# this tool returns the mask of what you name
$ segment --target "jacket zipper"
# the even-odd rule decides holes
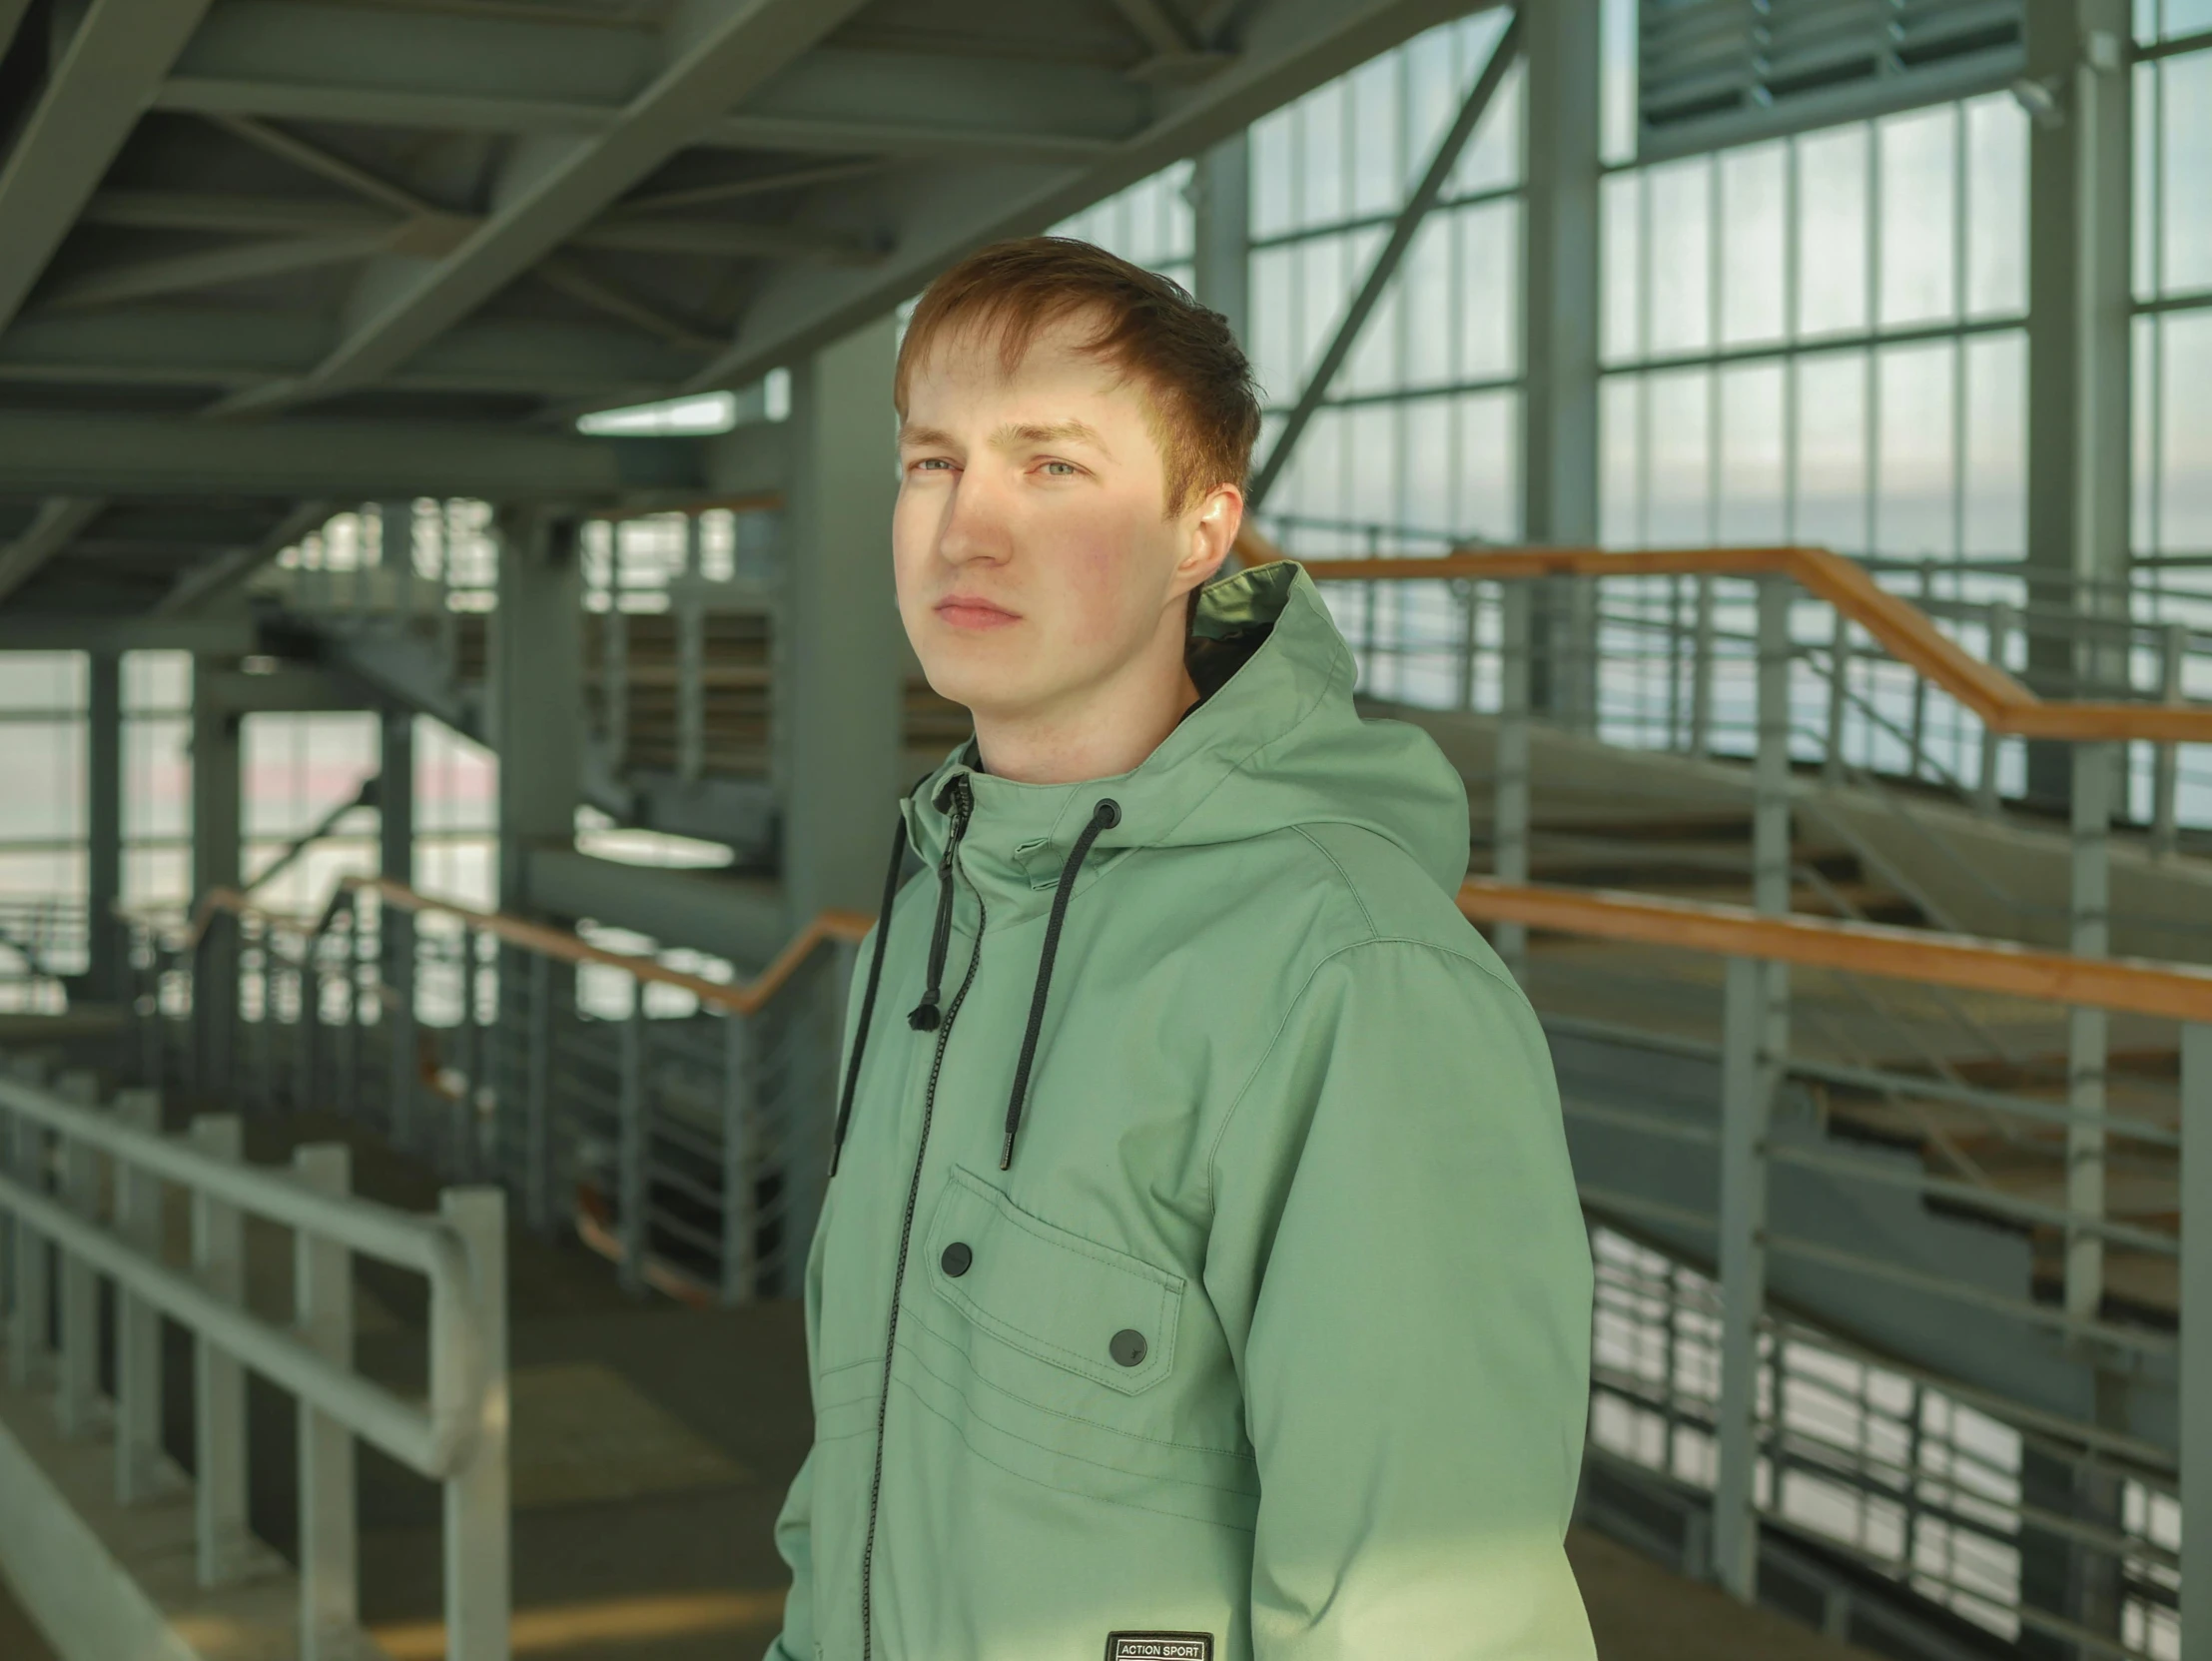
[[[979,965],[985,919],[982,896],[979,891],[977,935],[970,962],[940,1026],[927,1088],[920,1135],[905,1208],[892,1291],[879,1398],[877,1436],[861,1571],[862,1661],[872,1658],[872,1571],[884,1467],[884,1446],[890,1388],[904,1278],[934,1113],[935,1096],[949,1037]],[[952,883],[957,870],[957,851],[973,810],[972,793],[965,776],[955,780],[954,826],[949,836],[941,880]]]

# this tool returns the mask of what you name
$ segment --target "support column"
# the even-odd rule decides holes
[[[388,708],[380,714],[380,775],[377,787],[379,818],[379,874],[410,887],[414,880],[413,853],[414,825],[414,738],[412,713]]]
[[[411,887],[414,881],[414,765],[413,716],[405,710],[382,710],[379,721],[380,775],[377,783],[379,875]],[[411,1013],[415,995],[415,943],[413,914],[395,906],[379,906],[378,947],[382,962],[382,981]],[[394,1119],[402,1124],[408,1116],[399,1112]],[[411,1032],[411,1018],[403,1025]]]
[[[1598,539],[1598,419],[1600,104],[1600,0],[1555,0],[1521,9],[1526,35],[1527,182],[1523,252],[1524,354],[1523,522],[1527,541],[1546,544],[1591,545]],[[1545,584],[1534,609],[1532,696],[1536,710],[1579,731],[1594,726],[1598,661],[1593,583]]]
[[[210,687],[223,666],[220,660],[202,655],[195,659],[192,718],[192,893],[194,905],[213,888],[239,885],[242,872],[241,714],[224,706]],[[194,977],[193,1012],[199,1087],[218,1090],[228,1083],[231,1037],[237,999],[236,930],[219,920],[207,939]]]
[[[826,349],[794,371],[792,415],[794,464],[790,495],[791,549],[780,628],[785,633],[776,699],[784,713],[785,753],[777,758],[783,815],[782,874],[789,923],[794,931],[827,906],[874,912],[878,905],[893,813],[902,788],[904,671],[911,655],[897,607],[889,528],[897,485],[891,380],[895,351],[894,320],[887,316]]]
[[[1223,315],[1237,339],[1249,349],[1249,274],[1250,176],[1248,135],[1242,130],[1198,156],[1191,177],[1189,197],[1194,214],[1194,296],[1200,303]]]
[[[572,847],[583,741],[580,521],[570,517],[505,508],[498,516],[498,602],[490,621],[490,724],[498,758],[499,843],[498,894],[501,910],[528,908],[527,854],[536,846]]]
[[[115,912],[122,895],[122,740],[121,657],[117,651],[95,651],[89,655],[88,747],[88,962],[83,992],[91,1001],[117,1003],[124,997],[122,938]]]
[[[2119,592],[2081,588],[2086,578],[2124,583],[2129,570],[2131,83],[2124,53],[2131,27],[2127,0],[2051,0],[2026,8],[2026,75],[2053,93],[2053,116],[2030,131],[2028,204],[2028,426],[2026,541],[2030,604],[2049,612],[2123,615]],[[2091,653],[2039,620],[2028,625],[2027,683],[2045,696],[2110,696],[2125,659],[2117,652]],[[2054,809],[2068,800],[2069,748],[2058,741],[2028,744],[2027,796]]]
[[[781,873],[788,928],[795,932],[825,907],[844,907],[872,915],[878,910],[894,812],[905,785],[904,695],[913,655],[898,612],[891,548],[891,515],[897,492],[894,416],[890,397],[896,338],[894,320],[887,315],[794,367],[788,557],[776,630],[777,746],[772,768],[781,814]],[[790,1119],[782,1128],[788,1205],[780,1292],[798,1295],[826,1175],[838,1040],[818,1050],[820,1088],[784,1096]],[[811,978],[807,995],[830,1001],[815,1030],[842,1035],[846,987],[842,976],[829,972]]]

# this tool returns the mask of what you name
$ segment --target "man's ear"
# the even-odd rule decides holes
[[[1177,568],[1177,580],[1190,575],[1193,586],[1200,585],[1218,571],[1228,557],[1240,527],[1244,508],[1243,492],[1235,484],[1221,483],[1208,490],[1190,513],[1188,544]]]

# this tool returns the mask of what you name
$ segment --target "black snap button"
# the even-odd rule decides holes
[[[954,1242],[946,1247],[941,1256],[941,1265],[947,1276],[956,1277],[964,1275],[972,1265],[973,1255],[971,1247],[966,1243]]]
[[[1143,1334],[1133,1329],[1122,1329],[1114,1334],[1109,1342],[1109,1353],[1114,1361],[1126,1367],[1135,1367],[1143,1362],[1148,1351],[1147,1342]]]

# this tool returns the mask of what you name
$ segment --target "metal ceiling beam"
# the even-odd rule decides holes
[[[696,440],[677,438],[595,438],[488,423],[307,418],[251,426],[167,416],[0,409],[0,494],[152,494],[199,497],[241,494],[370,500],[423,494],[597,501],[636,489],[700,487],[702,462]]]
[[[861,271],[776,272],[758,293],[732,343],[680,391],[740,386],[833,340],[904,301],[966,250],[996,238],[1034,233],[1176,160],[1198,151],[1419,31],[1468,13],[1467,0],[1266,0],[1246,7],[1234,62],[1196,87],[1154,89],[1159,117],[1078,167],[1041,160],[957,169],[903,168],[868,198],[893,248],[883,264]]]
[[[125,651],[143,649],[181,650],[238,656],[255,649],[255,624],[247,617],[171,619],[0,609],[0,651],[23,650]]]
[[[606,133],[621,120],[621,106],[499,94],[428,92],[257,80],[177,77],[168,82],[154,100],[157,109],[202,114],[239,113],[274,119],[326,120],[410,130],[486,132],[499,134],[584,135]],[[943,121],[898,121],[806,115],[734,115],[708,122],[689,141],[710,148],[856,156],[1020,157],[1073,162],[1091,161],[1114,149],[1115,138],[1046,122],[979,126],[949,110]]]
[[[1281,473],[1326,393],[1396,272],[1416,233],[1442,193],[1463,152],[1519,54],[1525,24],[1517,11],[1499,38],[1486,65],[1475,80],[1450,128],[1438,142],[1423,176],[1400,209],[1388,238],[1380,249],[1260,466],[1255,470],[1246,493],[1247,509],[1257,510]]]
[[[366,259],[389,245],[392,234],[388,229],[332,235],[252,241],[188,254],[97,268],[54,284],[41,293],[40,310],[81,310],[170,294],[196,291]]]
[[[547,257],[538,263],[533,273],[539,281],[611,317],[627,323],[675,347],[696,352],[711,351],[715,343],[702,330],[668,314],[561,257]]]
[[[81,216],[83,223],[133,229],[281,238],[352,238],[367,244],[368,252],[408,235],[411,220],[369,205],[326,199],[141,190],[100,191]],[[881,252],[850,236],[798,226],[684,218],[625,207],[570,239],[575,246],[717,258],[782,258],[864,266],[881,258]],[[476,218],[428,211],[425,215],[451,227],[456,242],[481,223]]]
[[[67,546],[106,508],[108,502],[98,497],[53,496],[45,501],[32,521],[14,540],[0,548],[0,604],[5,602]]]
[[[236,395],[223,412],[272,411],[345,391],[386,374],[572,236],[696,137],[717,115],[787,65],[859,6],[863,0],[739,0],[733,5],[691,0],[677,8],[663,35],[665,59],[651,84],[630,101],[607,131],[592,138],[547,137],[521,143],[507,159],[489,194],[495,209],[459,248],[431,264],[367,273],[351,307],[359,320],[336,350],[296,387]]]
[[[804,227],[640,216],[623,213],[587,227],[569,240],[573,247],[731,259],[772,258],[833,265],[866,266],[880,262],[884,252],[854,238]]]
[[[772,172],[627,198],[619,206],[622,213],[659,213],[836,182],[881,172],[886,164],[876,157],[780,169]]]
[[[0,54],[4,54],[11,43],[29,7],[29,0],[0,0]]]
[[[202,18],[209,0],[93,0],[0,169],[0,330],[12,321]]]
[[[298,376],[327,355],[337,335],[331,319],[306,313],[172,305],[26,316],[0,340],[0,382],[20,385],[242,387]],[[518,318],[476,318],[451,331],[381,385],[397,390],[599,398],[605,403],[649,396],[694,369],[701,355],[641,337],[632,327]]]
[[[114,189],[97,192],[80,217],[80,222],[124,229],[263,236],[342,235],[391,231],[401,222],[397,216],[376,207],[345,200],[161,190]]]

